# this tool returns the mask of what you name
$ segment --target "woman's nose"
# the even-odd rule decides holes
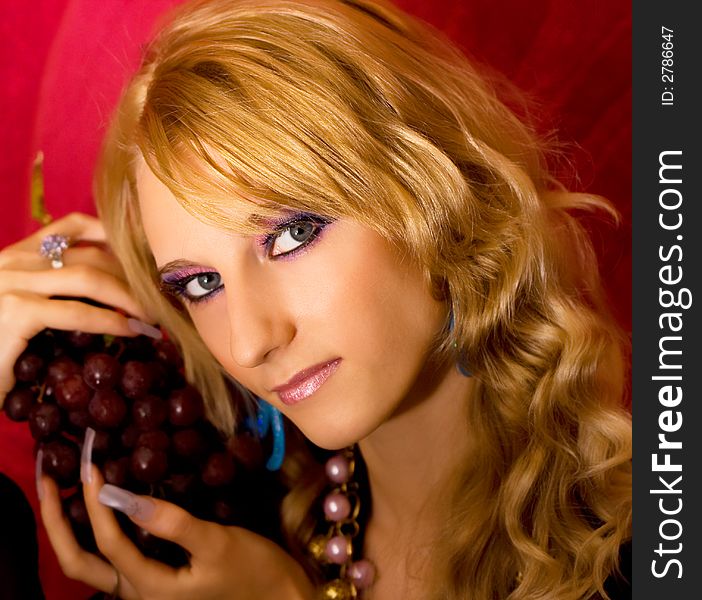
[[[286,346],[295,336],[295,325],[284,307],[275,300],[278,296],[270,285],[251,279],[233,289],[230,285],[226,287],[229,334],[229,347],[231,358],[242,368],[253,368],[263,363],[277,350]]]

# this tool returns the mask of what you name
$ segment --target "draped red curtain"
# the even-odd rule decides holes
[[[567,183],[573,188],[607,196],[623,215],[619,229],[597,222],[588,223],[601,261],[601,268],[617,318],[628,331],[631,317],[631,8],[629,0],[584,0],[579,2],[498,0],[396,0],[399,5],[437,26],[477,60],[494,67],[530,95],[544,133],[556,129],[580,177]],[[0,163],[0,248],[36,229],[29,216],[29,176],[32,159],[38,150],[44,151],[47,206],[55,218],[74,210],[92,212],[91,175],[102,134],[124,82],[137,65],[141,48],[159,14],[179,0],[39,0],[0,3],[0,142],[3,147]],[[32,443],[25,425],[12,423],[0,414],[0,469],[20,484],[36,509],[33,485]],[[62,577],[40,526],[40,569],[48,600],[88,598],[88,589]]]

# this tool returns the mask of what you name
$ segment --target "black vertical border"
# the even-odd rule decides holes
[[[633,3],[633,151],[632,222],[633,226],[632,397],[634,452],[633,597],[637,600],[658,599],[669,600],[702,598],[700,578],[702,567],[702,503],[698,484],[702,477],[702,347],[700,322],[702,253],[702,222],[700,218],[702,159],[702,98],[699,92],[702,56],[702,24],[693,14],[696,2],[643,0]],[[667,433],[668,440],[682,442],[682,449],[659,450],[660,418],[665,426],[674,426],[679,414],[660,417],[667,410],[678,411],[683,420],[679,431]],[[684,287],[690,291],[693,303],[688,309],[662,307],[659,296],[661,288],[679,295]],[[663,81],[663,27],[673,30],[673,82]],[[682,365],[680,369],[659,369],[660,338],[675,335],[683,339],[665,341],[663,348],[682,350],[682,355],[668,355],[665,361]],[[670,384],[682,388],[682,399],[676,407],[665,407],[659,400],[660,387]],[[665,162],[681,164],[683,169],[663,171],[665,179],[682,178],[682,183],[659,183],[660,153],[679,150],[682,155],[668,155]],[[668,452],[672,463],[681,465],[682,471],[653,472],[652,455],[658,453],[660,463]],[[669,312],[681,312],[683,326],[679,332],[670,332],[666,318],[661,329],[660,315]],[[661,267],[672,266],[663,276],[676,278],[682,267],[683,279],[674,285],[660,283]],[[667,231],[659,225],[659,214],[669,226],[677,222],[679,213],[683,220],[679,229]],[[660,207],[661,192],[664,204],[672,205],[679,194],[683,197],[679,209],[666,210]],[[660,475],[679,493],[651,493],[664,488]],[[656,375],[680,375],[681,381],[653,380]],[[665,540],[661,533],[674,539],[679,527],[668,519],[679,521],[682,531],[678,539]],[[665,91],[673,92],[673,105],[661,104],[671,96],[662,97]],[[671,512],[683,505],[678,514],[662,515],[661,506]],[[658,573],[667,572],[663,577],[654,576],[654,559]],[[670,248],[680,246],[681,254]],[[660,253],[671,258],[662,261]]]

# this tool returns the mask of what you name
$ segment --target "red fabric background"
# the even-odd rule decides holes
[[[596,222],[590,224],[614,309],[623,326],[629,331],[631,314],[631,5],[627,0],[586,0],[580,1],[536,0],[527,3],[514,0],[445,0],[437,3],[424,0],[398,0],[399,5],[435,24],[477,59],[495,67],[537,100],[545,131],[556,126],[561,140],[570,143],[571,157],[580,176],[574,188],[607,196],[621,212],[624,224],[616,230]],[[44,151],[47,206],[55,218],[74,210],[93,212],[90,178],[102,133],[125,79],[136,66],[142,42],[146,39],[158,14],[179,0],[35,0],[31,3],[6,1],[0,4],[0,128],[3,152],[0,164],[0,248],[36,229],[29,217],[28,186],[31,161],[38,148]],[[0,414],[0,469],[19,483],[36,508],[31,459],[32,442],[25,425],[12,423]],[[88,598],[89,590],[62,577],[40,525],[40,569],[48,600]]]

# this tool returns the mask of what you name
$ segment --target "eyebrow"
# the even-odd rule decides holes
[[[182,259],[177,259],[167,263],[160,267],[157,267],[157,273],[160,279],[163,279],[165,275],[186,268],[190,268],[199,266],[198,264]],[[272,217],[266,217],[257,213],[252,213],[247,217],[246,222],[254,227],[267,229],[276,226],[276,219]],[[291,209],[282,210],[284,216],[295,214],[295,211]]]
[[[285,208],[280,210],[280,214],[277,216],[266,216],[256,213],[252,213],[246,220],[247,225],[253,226],[255,228],[264,230],[273,228],[282,221],[298,212],[303,212]]]
[[[186,268],[193,267],[197,266],[194,262],[178,259],[177,260],[171,261],[165,264],[157,270],[158,275],[160,279],[163,279],[165,275]]]

